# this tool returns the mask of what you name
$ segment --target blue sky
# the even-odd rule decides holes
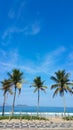
[[[7,77],[7,71],[12,72],[10,71],[14,68],[18,68],[22,71],[24,72],[24,78],[30,83],[23,85],[23,86],[21,95],[16,97],[16,104],[23,104],[32,105],[32,106],[37,104],[37,93],[35,94],[33,93],[34,89],[29,87],[33,80],[36,76],[41,76],[42,80],[45,80],[45,85],[49,86],[45,95],[42,91],[40,98],[40,105],[43,106],[63,106],[63,102],[61,97],[59,95],[53,99],[52,97],[53,93],[54,92],[50,90],[50,87],[53,82],[49,79],[51,75],[53,75],[57,70],[62,69],[66,69],[66,71],[71,73],[71,80],[73,80],[73,1],[71,0],[11,0],[13,1],[7,0],[2,0],[4,1],[0,1],[0,76],[0,80],[2,80]],[[67,106],[72,106],[73,108],[72,102],[73,96],[72,96],[68,94],[66,96],[66,102]],[[12,104],[13,96],[8,95],[7,104]],[[0,92],[1,97],[0,104],[2,104],[3,100],[3,94],[4,93]]]

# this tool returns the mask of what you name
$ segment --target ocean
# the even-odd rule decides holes
[[[64,108],[62,107],[48,107],[40,106],[39,109],[39,114],[44,115],[42,114],[47,115],[51,115],[49,116],[56,115],[62,115],[64,111]],[[31,114],[36,115],[37,111],[37,107],[35,106],[15,106],[15,107],[14,111],[16,115],[21,114],[19,113],[25,114],[29,114],[30,115]],[[5,106],[5,114],[8,115],[11,113],[12,107],[13,106]],[[73,115],[73,107],[67,107],[66,110],[66,114],[69,115]],[[0,106],[0,116],[2,113],[2,106]]]

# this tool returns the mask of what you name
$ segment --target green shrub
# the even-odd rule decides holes
[[[23,115],[25,116],[21,115],[23,116],[19,116],[13,115],[15,116],[0,116],[0,120],[7,119],[21,119],[34,120],[48,120],[44,117],[35,116]]]
[[[73,120],[73,116],[67,116],[62,118],[65,120]]]

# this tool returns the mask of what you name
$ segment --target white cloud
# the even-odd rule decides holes
[[[1,72],[4,71],[5,71],[5,72],[10,70],[14,68],[19,68],[24,72],[28,74],[26,75],[33,74],[31,75],[37,74],[41,74],[52,75],[50,74],[55,73],[53,72],[59,68],[57,67],[61,68],[61,65],[59,62],[60,62],[60,57],[62,57],[66,51],[67,50],[63,47],[61,47],[51,52],[44,56],[42,56],[42,60],[40,56],[39,61],[38,63],[38,60],[34,61],[33,60],[29,61],[29,63],[26,62],[26,59],[25,61],[21,61],[21,60],[20,56],[21,57],[18,52],[17,50],[11,50],[10,52],[6,52],[2,51],[1,50],[0,55],[2,55],[2,58],[0,58],[0,66],[2,69],[0,70]],[[63,66],[64,66],[64,62],[62,65]]]
[[[26,5],[26,1],[23,0],[21,1],[18,0],[18,1],[15,0],[13,4],[8,13],[8,17],[11,19],[15,18],[16,22],[22,15],[22,12],[23,8],[27,7],[24,5]]]
[[[13,35],[15,33],[21,33],[25,31],[26,29],[26,27],[23,28],[11,27],[9,28],[3,33],[2,38],[3,39],[7,38],[9,36]]]
[[[9,51],[0,50],[0,56],[1,54],[0,61],[0,72],[1,74],[6,72],[14,68],[19,67],[17,66],[18,58],[18,53],[16,49],[15,50]]]
[[[30,64],[31,65],[27,64],[24,66],[23,67],[24,70],[28,73],[36,74],[39,73],[49,74],[53,72],[54,71],[56,71],[53,69],[57,69],[59,60],[60,60],[60,57],[63,56],[64,52],[65,54],[66,49],[63,47],[61,47],[59,48],[54,51],[52,51],[52,52],[47,54],[47,55],[41,58],[43,59],[38,61],[40,62],[36,61],[36,63],[32,63],[32,65]],[[39,59],[41,59],[40,57]]]
[[[8,17],[11,19],[13,19],[15,16],[15,11],[12,9],[10,9],[8,13]]]
[[[23,1],[20,3],[20,7],[18,9],[17,20],[21,18],[20,17],[22,16],[22,10],[26,7],[26,3],[27,2]]]
[[[36,22],[29,24],[31,25],[24,25],[26,26],[22,28],[15,26],[13,26],[8,28],[3,32],[2,39],[2,43],[1,44],[5,46],[6,45],[10,44],[11,39],[12,39],[14,34],[18,35],[18,33],[23,33],[23,35],[32,35],[30,36],[36,35],[40,32],[41,28],[40,26],[40,22],[34,21]]]
[[[66,51],[66,47],[62,46],[61,47],[55,50],[54,49],[53,55],[57,55],[62,53]]]
[[[35,22],[32,24],[27,26],[25,32],[26,35],[34,35],[38,34],[41,30],[41,28],[40,23],[36,21],[37,22]]]

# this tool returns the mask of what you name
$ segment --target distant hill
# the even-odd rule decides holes
[[[27,107],[29,105],[22,104],[18,104],[15,106],[22,106]]]
[[[22,104],[18,104],[14,106],[23,107],[21,106],[26,107],[30,107],[28,105]],[[8,107],[12,107],[12,105],[7,104],[4,106]],[[1,108],[3,105],[0,105]]]

